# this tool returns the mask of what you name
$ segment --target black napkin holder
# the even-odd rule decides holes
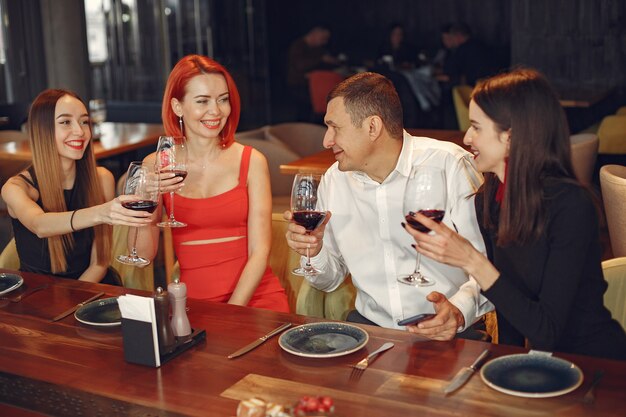
[[[153,332],[153,328],[151,323],[137,320],[122,318],[122,330],[124,358],[127,362],[153,367],[158,367],[183,353],[206,339],[206,331],[202,329],[194,329],[189,336],[182,338],[177,338],[177,344],[173,351],[159,356],[157,361],[158,347],[158,338]]]

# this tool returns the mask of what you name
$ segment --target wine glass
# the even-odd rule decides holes
[[[174,173],[176,177],[180,177],[184,180],[187,175],[187,153],[186,138],[183,136],[176,137],[170,136],[161,136],[158,142],[156,154],[156,167],[159,173]],[[170,191],[170,198],[169,217],[167,221],[157,223],[157,226],[174,228],[187,226],[187,224],[176,220],[174,214],[174,191]]]
[[[413,215],[417,212],[437,222],[441,222],[445,214],[447,197],[447,193],[445,172],[439,168],[427,166],[414,166],[410,173],[405,189],[403,204],[403,210],[407,224],[420,232],[428,233],[430,230],[414,219]],[[407,285],[420,286],[430,286],[435,284],[435,281],[424,276],[420,271],[420,254],[418,251],[416,259],[416,264],[414,272],[408,275],[402,275],[397,280]]]
[[[291,209],[294,222],[306,228],[306,233],[309,234],[319,226],[324,220],[326,216],[326,211],[317,211],[317,192],[322,176],[321,174],[302,173],[295,176],[292,188],[291,201]],[[305,266],[293,270],[292,273],[296,275],[307,276],[314,276],[322,272],[311,265],[310,260],[309,250],[308,246],[306,250],[307,256],[307,261]]]
[[[133,195],[137,197],[137,200],[123,202],[122,206],[130,210],[154,212],[158,204],[159,192],[159,177],[156,172],[147,166],[143,165],[141,161],[130,162],[128,170],[123,193],[126,195]],[[141,267],[150,264],[150,260],[137,256],[136,247],[138,228],[135,226],[134,231],[133,245],[129,255],[120,255],[115,259],[124,264]]]
[[[101,125],[106,119],[106,102],[102,99],[93,99],[89,101],[90,117],[94,127],[93,137],[98,139],[101,135]]]

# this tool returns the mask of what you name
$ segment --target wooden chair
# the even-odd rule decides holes
[[[326,100],[328,95],[333,88],[343,80],[343,76],[334,71],[328,70],[317,70],[307,73],[312,108],[314,113],[318,114],[324,114],[326,111]]]
[[[622,155],[626,154],[626,115],[611,115],[605,117],[600,124],[597,134],[599,138],[599,146],[598,153],[603,154],[618,154]]]
[[[469,120],[469,109],[470,97],[473,90],[472,86],[465,85],[462,85],[453,87],[452,92],[453,100],[455,108],[459,130],[466,131],[468,130],[470,125]]]
[[[626,106],[622,106],[617,110],[615,114],[618,115],[622,115],[626,116]]]
[[[604,295],[604,305],[611,311],[612,317],[618,321],[626,331],[626,257],[621,257],[603,261],[602,265],[604,277],[608,284],[608,288]]]
[[[579,134],[570,136],[571,146],[571,155],[574,171],[578,180],[585,185],[590,185],[592,180],[595,164],[596,162],[599,140],[596,134],[589,133]]]
[[[626,166],[614,165],[605,165],[600,170],[600,180],[604,207],[606,215],[613,256],[616,257],[622,257],[626,256],[626,210],[624,207],[626,200]]]

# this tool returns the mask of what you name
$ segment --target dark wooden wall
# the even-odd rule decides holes
[[[567,86],[597,86],[626,88],[626,0],[550,0],[546,1],[528,0],[511,0],[511,43],[512,63],[522,64],[534,67],[542,71],[555,83]]]

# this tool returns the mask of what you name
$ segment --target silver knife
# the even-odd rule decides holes
[[[488,350],[484,350],[474,362],[469,367],[465,367],[460,370],[455,376],[449,384],[444,388],[444,392],[446,395],[451,393],[455,391],[465,384],[469,379],[478,369],[487,358],[491,352]]]
[[[251,343],[233,353],[228,355],[228,359],[232,359],[240,356],[252,350],[262,344],[270,338],[280,333],[288,328],[293,324],[289,323],[286,323],[282,325],[263,336]]]
[[[97,294],[82,302],[77,304],[69,309],[58,315],[51,320],[51,322],[55,322],[60,320],[71,314],[77,310],[77,309],[86,304],[90,302],[95,300],[105,294],[104,292],[101,292]]]

